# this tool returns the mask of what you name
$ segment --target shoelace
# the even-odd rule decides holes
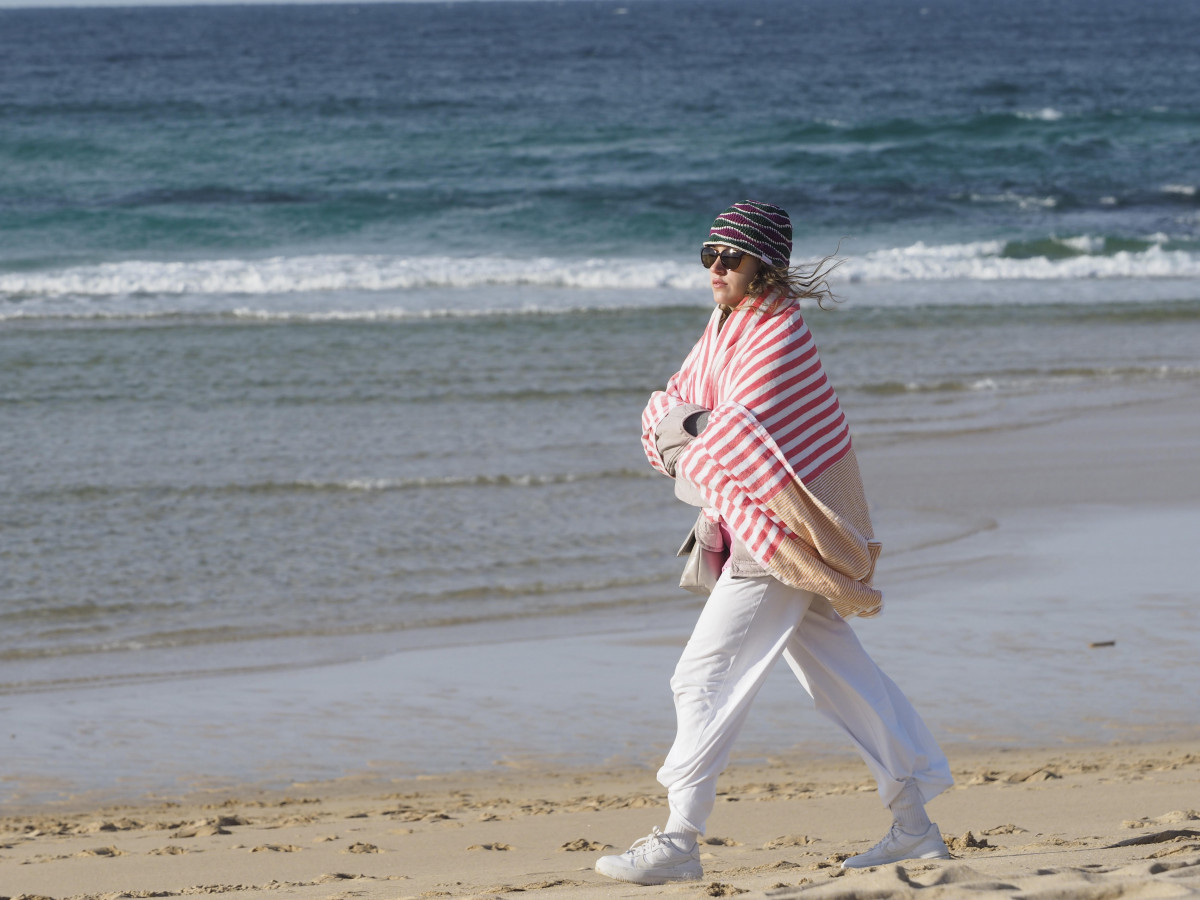
[[[650,834],[635,841],[631,846],[627,852],[632,856],[640,853],[643,856],[651,852],[660,844],[667,845],[673,848],[674,844],[665,836],[656,825]]]
[[[875,845],[867,853],[887,847],[899,841],[899,833],[903,833],[898,822],[894,822],[892,826],[884,837]]]

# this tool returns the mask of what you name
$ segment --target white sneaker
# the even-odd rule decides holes
[[[595,864],[596,872],[617,880],[645,885],[656,885],[676,881],[689,881],[700,880],[703,876],[698,843],[693,841],[690,851],[682,849],[656,827],[650,835],[635,842],[624,854],[601,857]]]
[[[950,855],[936,824],[932,824],[922,835],[911,835],[902,831],[898,824],[894,824],[887,834],[881,841],[868,851],[851,857],[842,862],[841,867],[857,869],[888,864],[911,859],[949,859]]]

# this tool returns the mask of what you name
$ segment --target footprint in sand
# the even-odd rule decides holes
[[[986,838],[977,838],[972,832],[968,831],[959,837],[950,837],[945,839],[946,847],[953,852],[960,853],[970,849],[996,849],[989,844]]]
[[[988,836],[994,836],[1010,834],[1027,833],[1027,829],[1022,828],[1013,824],[1006,824],[979,831],[980,834]]]
[[[788,847],[794,847],[807,846],[816,842],[817,839],[801,834],[779,836],[773,839],[764,844],[763,849],[770,850]]]
[[[100,847],[81,851],[74,855],[78,857],[116,857],[126,855],[125,851],[123,851],[115,847]]]
[[[559,847],[559,851],[575,852],[579,851],[596,852],[612,848],[612,845],[581,838],[563,844]]]

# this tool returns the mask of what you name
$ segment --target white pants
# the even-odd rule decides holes
[[[701,834],[715,803],[717,777],[725,767],[754,698],[777,659],[783,656],[822,713],[848,734],[872,772],[885,806],[893,802],[907,778],[917,782],[925,802],[953,783],[945,756],[907,698],[870,658],[852,630],[824,597],[787,586],[773,577],[733,578],[724,574],[710,595],[671,680],[678,722],[676,738],[657,777],[667,789],[671,812]]]

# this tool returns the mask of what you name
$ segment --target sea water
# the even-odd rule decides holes
[[[841,302],[806,314],[862,449],[934,433],[1020,426],[1103,405],[1194,393],[1200,383],[1200,62],[1194,48],[1200,8],[1185,0],[989,4],[868,0],[724,4],[680,1],[580,2],[0,10],[0,691],[13,696],[80,685],[151,683],[187,675],[307,666],[474,642],[641,628],[682,607],[674,551],[691,517],[642,459],[637,420],[648,393],[662,386],[702,329],[712,303],[697,251],[715,214],[738,199],[768,199],[792,212],[797,262],[842,258],[829,280]]]

